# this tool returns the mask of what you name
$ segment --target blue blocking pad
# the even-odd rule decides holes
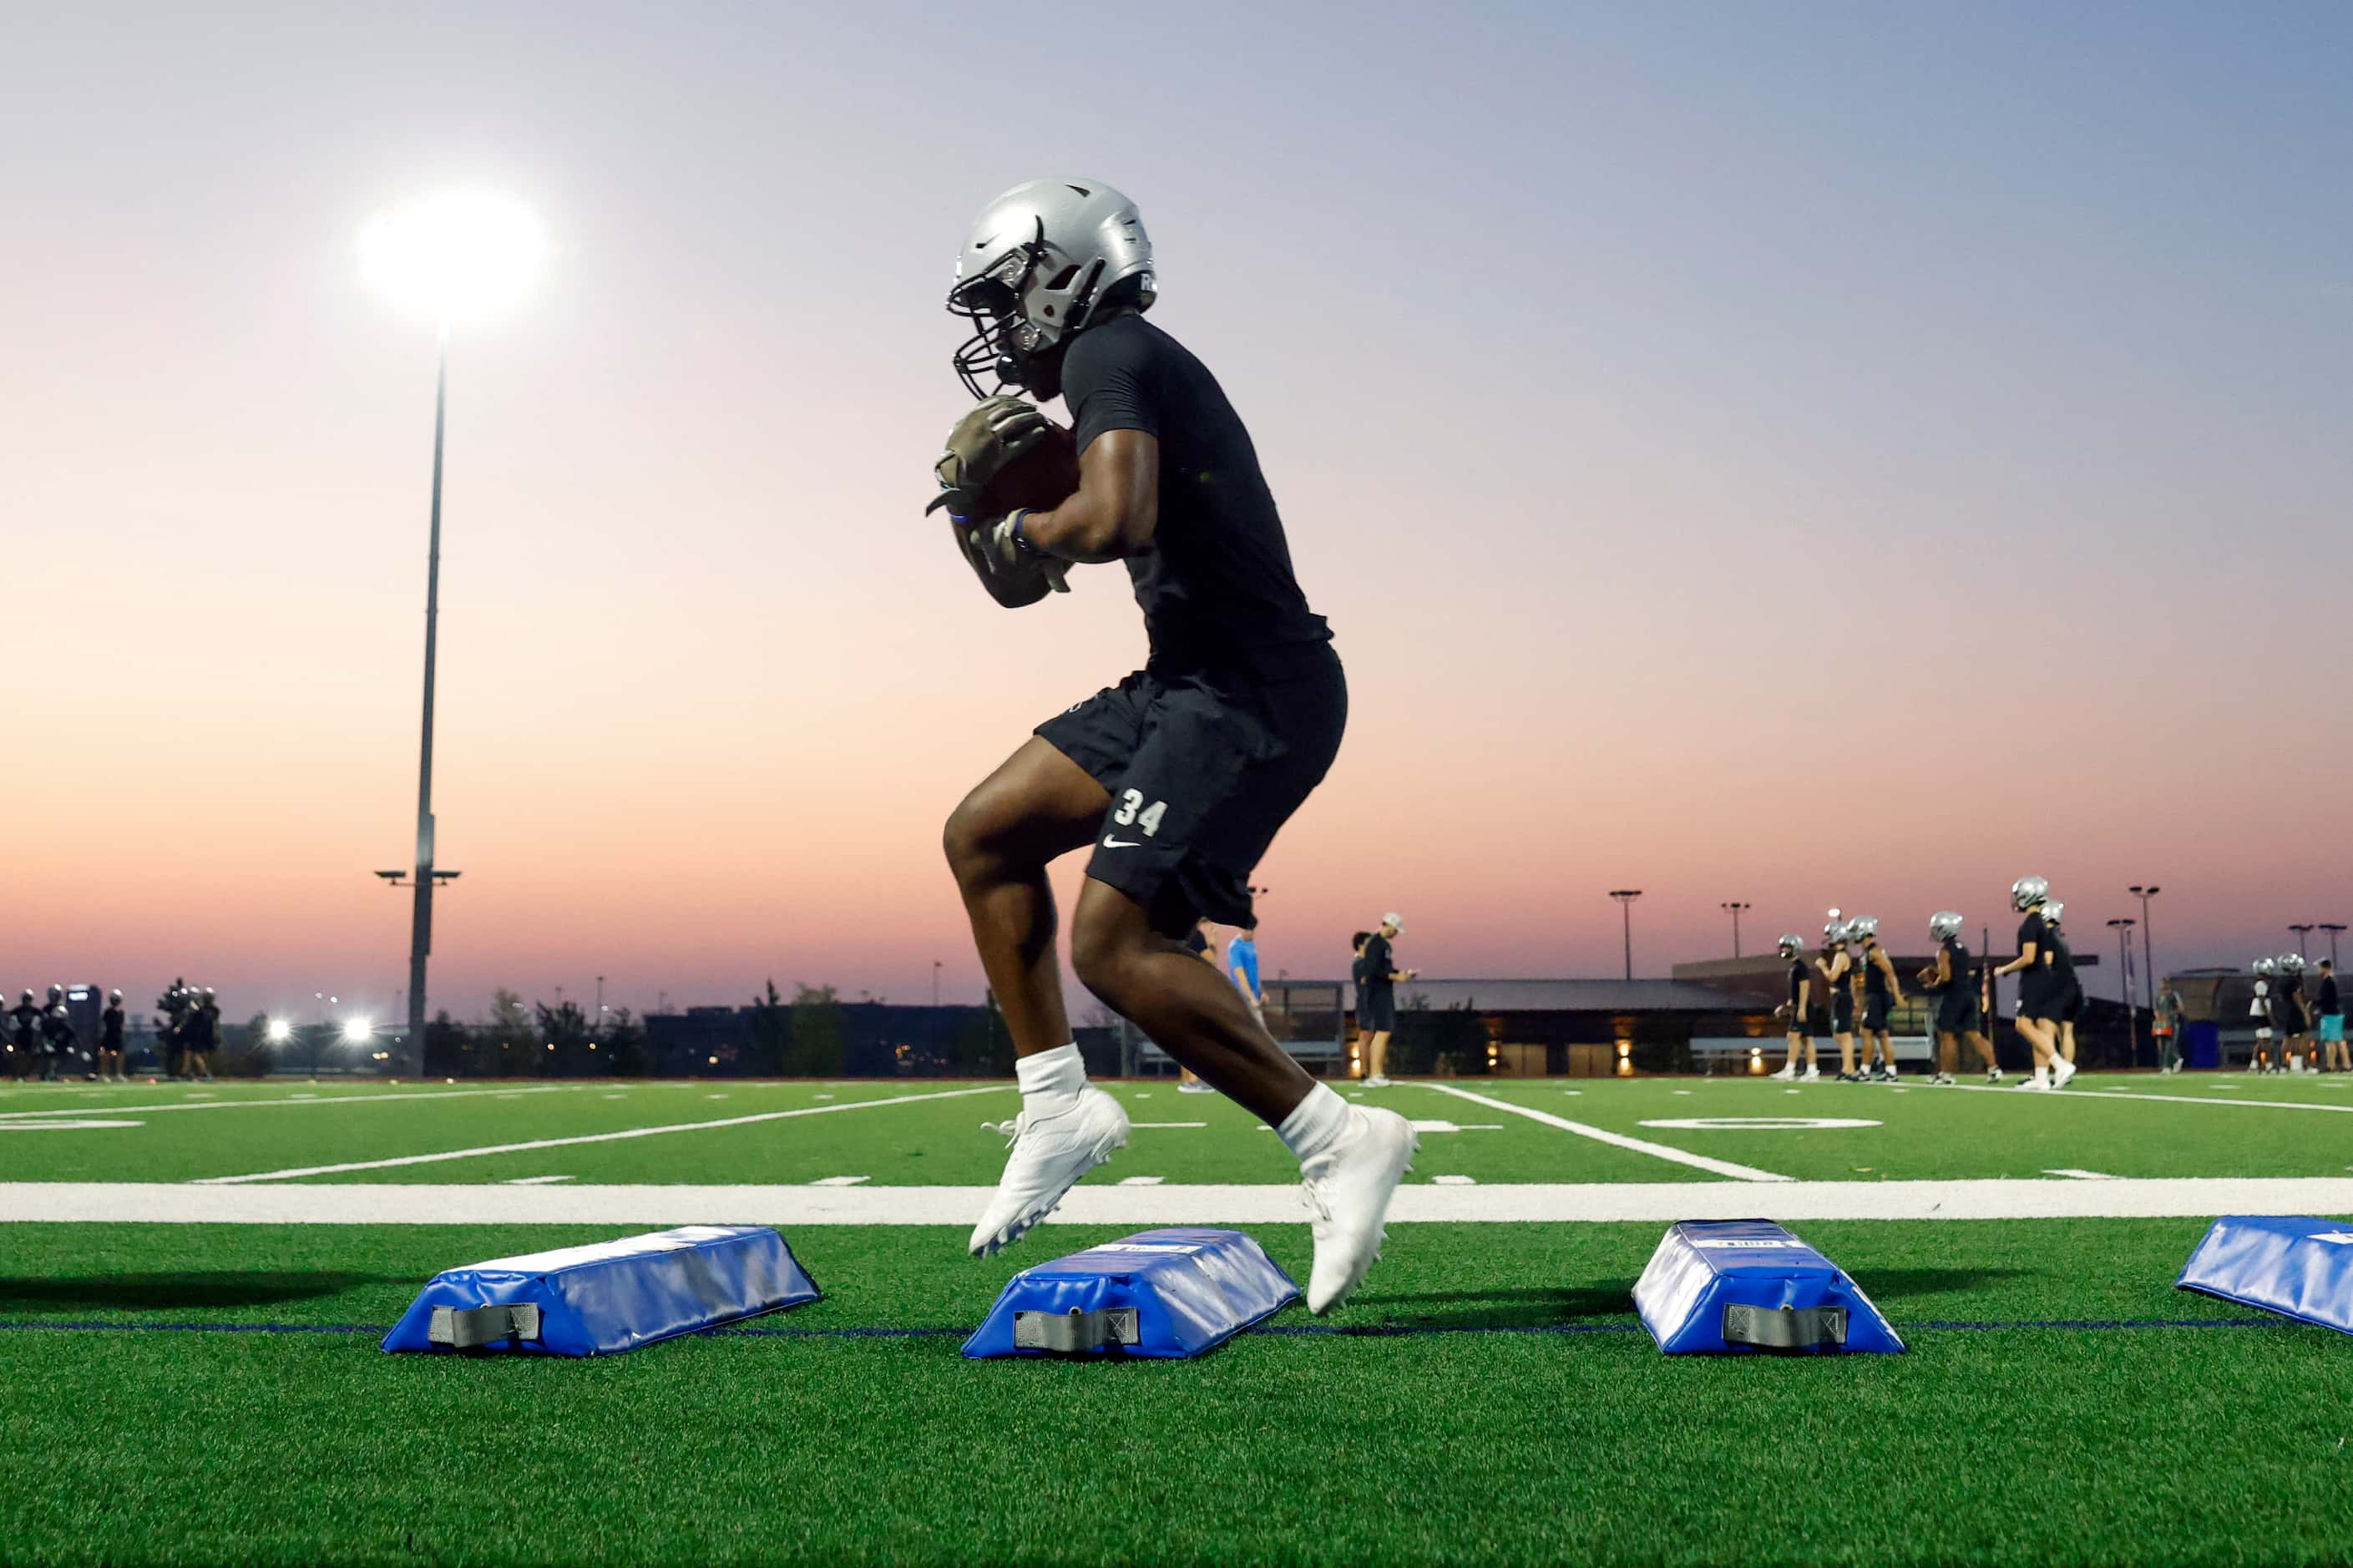
[[[573,1356],[613,1355],[663,1339],[816,1300],[821,1294],[776,1230],[763,1227],[688,1226],[653,1234],[493,1260],[445,1271],[432,1279],[381,1343],[385,1352],[480,1352]]]
[[[1761,1220],[1678,1222],[1665,1235],[1635,1287],[1634,1299],[1643,1323],[1665,1354],[1759,1352],[1902,1353],[1907,1347],[1858,1285],[1829,1259],[1778,1224]]]
[[[2216,1220],[2185,1265],[2176,1286],[2270,1311],[2308,1323],[2353,1334],[2353,1222],[2281,1216],[2224,1216]]]
[[[1142,1232],[1023,1271],[1009,1281],[985,1321],[962,1348],[966,1358],[1060,1355],[1117,1355],[1186,1359],[1204,1353],[1298,1298],[1299,1288],[1249,1235],[1235,1230],[1166,1227]]]

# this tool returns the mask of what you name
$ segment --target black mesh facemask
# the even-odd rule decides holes
[[[959,379],[976,400],[987,398],[1003,386],[1022,387],[1025,367],[1039,345],[1039,330],[1023,317],[1019,302],[1044,255],[1041,220],[1039,238],[1010,253],[986,272],[955,286],[946,299],[948,311],[972,323],[974,332],[957,349],[952,361]]]

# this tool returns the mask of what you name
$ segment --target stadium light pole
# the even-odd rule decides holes
[[[2332,967],[2337,967],[2338,956],[2337,940],[2339,935],[2348,928],[2346,924],[2339,922],[2320,922],[2316,929],[2328,934]]]
[[[2307,945],[2309,934],[2319,927],[2316,922],[2292,923],[2286,928],[2296,936],[2298,942],[2298,957],[2308,958]]]
[[[2119,943],[2119,998],[2126,1010],[2128,1050],[2136,1057],[2137,1052],[2137,1015],[2130,997],[2130,938],[2136,921],[2129,917],[2107,920],[2106,925],[2116,933]]]
[[[2144,980],[2147,1002],[2153,1019],[2155,1013],[2153,941],[2153,923],[2150,917],[2149,901],[2162,890],[2158,885],[2133,885],[2127,890],[2140,900],[2142,910],[2141,921],[2144,942],[2145,969]]]
[[[518,298],[538,269],[545,249],[539,226],[527,211],[506,197],[481,192],[443,193],[382,214],[369,222],[359,238],[361,266],[368,281],[406,306],[430,316],[438,324],[436,397],[429,517],[422,711],[407,1011],[408,1060],[422,1070],[434,889],[447,877],[435,869],[435,823],[431,798],[448,350],[451,324],[493,310]]]
[[[1608,896],[1620,902],[1623,917],[1625,956],[1625,978],[1630,982],[1632,977],[1630,945],[1630,909],[1633,901],[1642,896],[1641,889],[1611,889]]]
[[[1754,907],[1750,903],[1739,901],[1725,901],[1720,904],[1720,908],[1729,912],[1732,917],[1734,956],[1736,960],[1741,957],[1740,917],[1742,912]]]

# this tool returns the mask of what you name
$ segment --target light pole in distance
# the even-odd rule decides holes
[[[1624,928],[1625,966],[1625,978],[1630,982],[1632,975],[1630,948],[1630,909],[1633,901],[1641,896],[1641,889],[1611,889],[1608,896],[1620,903]]]

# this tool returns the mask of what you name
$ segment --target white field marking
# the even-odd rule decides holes
[[[1152,1098],[1151,1091],[1142,1091],[1134,1094],[1133,1098],[1139,1100],[1143,1099]]]
[[[1131,1129],[1197,1129],[1205,1128],[1208,1124],[1204,1121],[1181,1121],[1145,1122],[1138,1121],[1130,1123]]]
[[[1117,1184],[1124,1187],[1158,1186],[1164,1184],[1164,1177],[1145,1175],[1122,1178]]]
[[[844,1175],[818,1179],[809,1184],[819,1187],[851,1187],[868,1183],[871,1179],[863,1175]]]
[[[1644,1120],[1639,1125],[1664,1130],[1752,1131],[1819,1131],[1859,1129],[1883,1125],[1875,1120],[1842,1118],[1773,1117],[1722,1117]]]
[[[574,1176],[559,1174],[512,1179],[501,1184],[515,1186],[532,1186],[549,1185],[574,1181]]]
[[[828,1093],[822,1093],[813,1096],[814,1100],[824,1101],[831,1100],[837,1097]]]
[[[2244,1109],[2269,1109],[2301,1110],[2341,1113],[2353,1113],[2353,1106],[2268,1100],[2221,1100],[2201,1096],[2143,1093],[2131,1096],[2133,1103],[2178,1103]],[[1950,1087],[1971,1092],[2016,1093],[2007,1085],[1957,1085]],[[2069,1099],[2068,1092],[2053,1093],[2053,1100]],[[2102,1098],[2094,1095],[2076,1095],[2077,1100]],[[2214,1089],[2232,1087],[2217,1084]]]
[[[1574,1134],[1745,1182],[1780,1183],[1790,1181],[1788,1177],[1624,1135],[1506,1101],[1430,1081],[1419,1086],[1499,1110],[1518,1115]]]
[[[416,1155],[201,1179],[192,1184],[224,1185],[286,1180],[357,1171],[400,1167],[499,1154],[636,1139],[671,1133],[704,1131],[863,1109],[968,1097],[976,1094],[1009,1091],[1014,1087],[1008,1084],[932,1093],[923,1093],[744,1115],[693,1123],[665,1124],[601,1133],[522,1142]]]
[[[731,1097],[727,1094],[723,1093],[712,1093],[705,1096],[708,1100],[723,1100]]]
[[[144,1125],[143,1121],[126,1120],[60,1119],[37,1121],[14,1121],[0,1120],[0,1132],[16,1131],[74,1131],[132,1128]]]
[[[2043,1174],[2086,1181],[2108,1181],[2119,1179],[2111,1174],[2075,1168],[2052,1168],[2043,1170]]]
[[[0,1183],[0,1222],[310,1224],[572,1224],[672,1226],[688,1224],[970,1226],[996,1194],[994,1186],[644,1185],[336,1184],[227,1186],[178,1184]],[[2293,1178],[2039,1179],[1950,1181],[1485,1184],[1465,1188],[1415,1183],[1398,1188],[1388,1218],[1394,1223],[1612,1222],[1757,1217],[1784,1223],[1820,1220],[1936,1220],[2216,1216],[2228,1214],[2353,1215],[2353,1176]],[[1121,1186],[1108,1184],[1078,1185],[1046,1223],[1097,1226],[1297,1224],[1304,1219],[1297,1184]]]
[[[1435,1174],[1430,1180],[1432,1184],[1445,1186],[1471,1186],[1476,1184],[1475,1178],[1461,1174]]]
[[[271,1099],[133,1103],[103,1107],[109,1113],[134,1111],[184,1111],[300,1105],[323,1106],[420,1102],[486,1096],[579,1092],[589,1086],[550,1086],[519,1091],[482,1089],[411,1093],[379,1093],[330,1097],[314,1096]],[[0,1112],[0,1120],[9,1121],[48,1116],[89,1114],[89,1107],[70,1110]]]
[[[628,1098],[622,1093],[606,1093],[601,1098],[607,1100],[617,1100]]]
[[[1670,1091],[1672,1095],[1687,1097],[1691,1095],[1693,1091],[1685,1089],[1677,1089]]]
[[[1455,1133],[1471,1131],[1503,1131],[1502,1124],[1457,1124],[1450,1120],[1411,1120],[1409,1124],[1415,1132]]]

